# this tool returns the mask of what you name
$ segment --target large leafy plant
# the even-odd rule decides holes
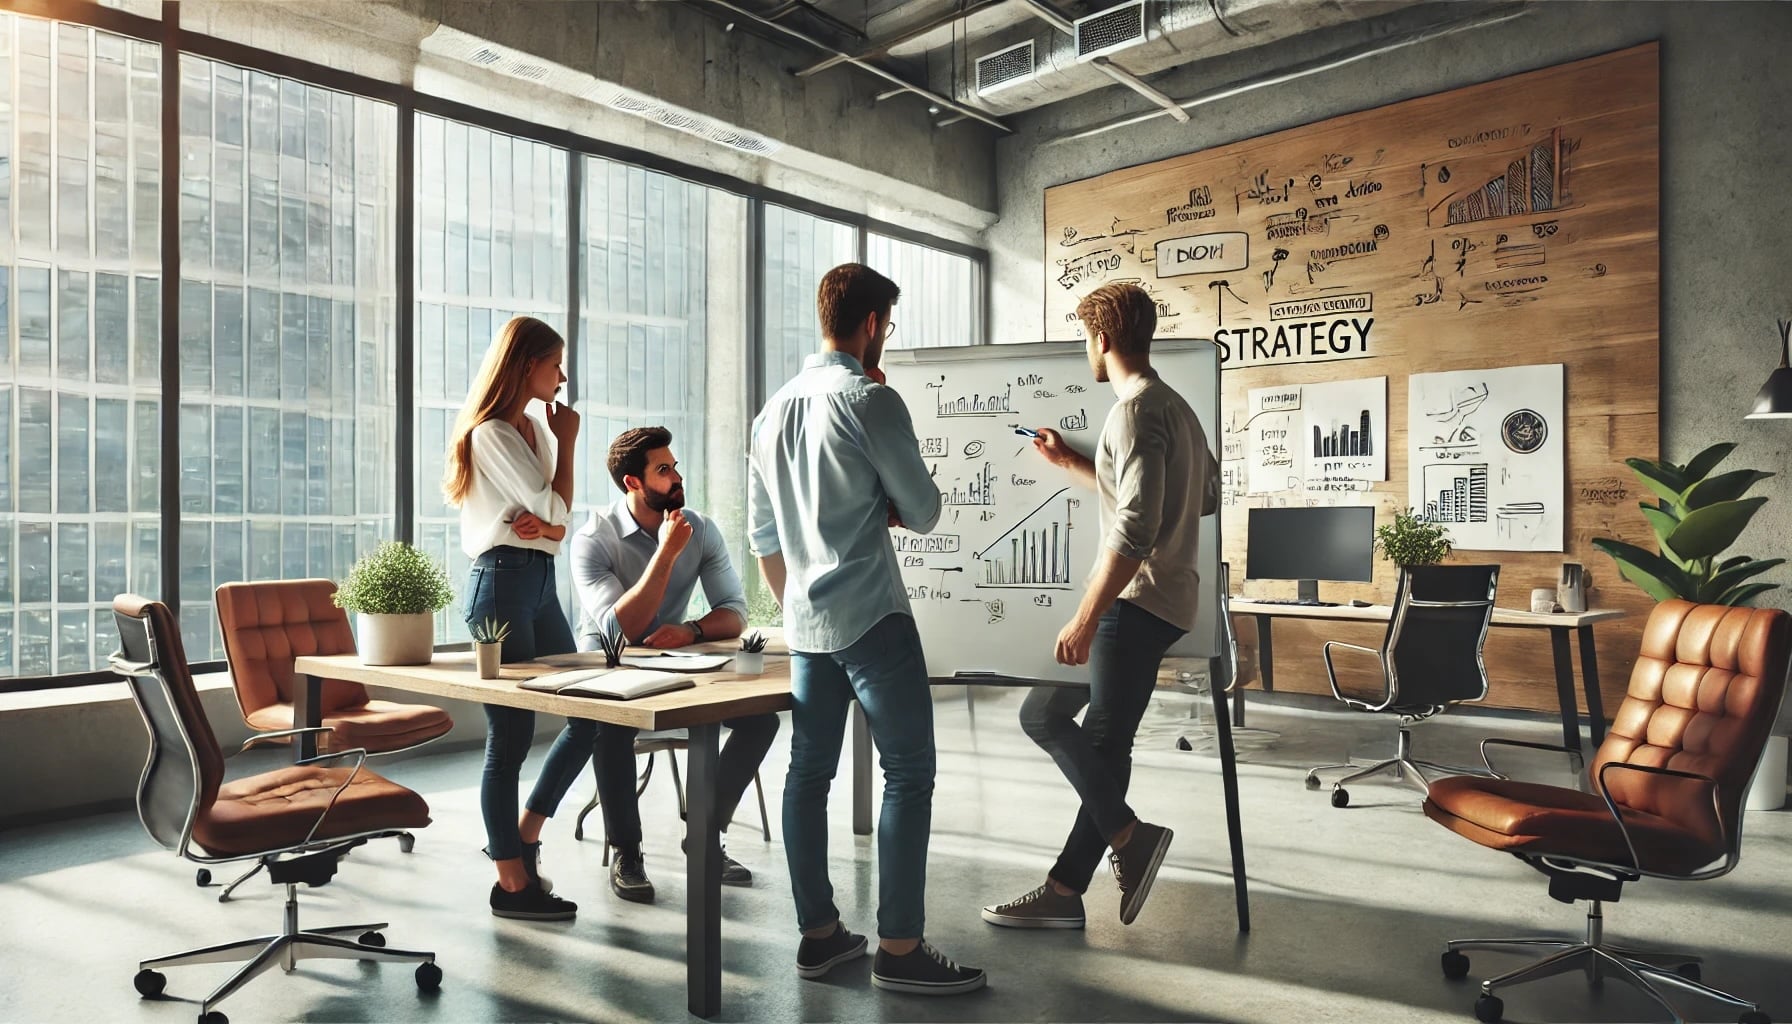
[[[1705,449],[1684,465],[1634,458],[1625,461],[1640,481],[1658,496],[1658,501],[1638,503],[1657,537],[1659,554],[1615,539],[1595,538],[1592,545],[1614,559],[1622,575],[1659,601],[1681,598],[1707,604],[1742,605],[1780,585],[1751,580],[1785,562],[1785,558],[1757,559],[1743,554],[1718,561],[1721,554],[1737,539],[1767,498],[1743,496],[1753,485],[1775,474],[1747,468],[1712,475],[1714,469],[1736,446],[1725,441]]]
[[[384,544],[360,558],[353,566],[333,597],[336,606],[360,614],[404,614],[433,613],[452,602],[453,594],[445,571],[420,550],[402,542],[393,541]]]

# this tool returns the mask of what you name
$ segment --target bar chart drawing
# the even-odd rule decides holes
[[[1374,439],[1371,418],[1371,410],[1364,408],[1354,421],[1342,423],[1333,422],[1331,430],[1327,432],[1318,423],[1312,426],[1312,458],[1369,456],[1374,454]]]
[[[1484,464],[1434,464],[1423,467],[1425,504],[1423,518],[1432,523],[1485,523],[1489,521],[1488,482],[1488,466]]]
[[[1003,415],[1011,412],[1011,385],[1000,392],[986,395],[974,393],[970,395],[947,399],[942,391],[936,397],[936,415],[941,418]]]
[[[982,588],[1072,589],[1071,514],[1077,500],[1068,496],[1069,487],[1057,492],[976,555],[982,563],[981,578],[974,581],[974,586]]]
[[[955,480],[951,489],[942,493],[942,501],[946,506],[986,506],[994,504],[992,487],[995,476],[991,463],[986,461],[969,481]]]

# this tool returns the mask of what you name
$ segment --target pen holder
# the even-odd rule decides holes
[[[764,669],[764,652],[753,652],[737,651],[733,657],[734,668],[737,674],[746,675],[757,675],[762,673]]]
[[[502,646],[500,643],[476,643],[474,647],[477,672],[479,679],[499,679],[500,658]]]
[[[1530,610],[1535,613],[1545,614],[1554,612],[1556,603],[1556,590],[1552,588],[1536,588],[1531,591],[1530,604]]]

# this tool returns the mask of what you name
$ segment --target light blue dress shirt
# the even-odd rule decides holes
[[[801,372],[772,397],[753,423],[749,461],[749,535],[754,555],[782,554],[787,573],[783,602],[786,641],[794,651],[825,654],[846,648],[891,613],[912,614],[891,540],[887,514],[892,503],[908,530],[931,533],[941,514],[941,496],[921,455],[909,412],[898,393],[867,378],[859,361],[841,352],[824,352],[808,357]]]
[[[573,535],[571,549],[573,578],[582,608],[578,631],[582,638],[602,631],[613,633],[621,630],[613,608],[618,600],[646,574],[647,567],[658,547],[657,534],[642,529],[631,513],[626,495],[607,508],[593,511],[585,525]],[[688,603],[700,581],[711,608],[726,608],[738,613],[744,626],[748,611],[741,580],[730,558],[720,530],[705,517],[686,508],[683,513],[694,534],[673,565],[662,603],[644,634],[627,639],[637,642],[663,625],[686,622]]]

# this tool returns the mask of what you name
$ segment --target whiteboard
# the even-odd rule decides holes
[[[1088,682],[1088,666],[1070,667],[1055,663],[1055,638],[1074,612],[1101,547],[1097,497],[1040,457],[1016,426],[1057,428],[1070,445],[1091,458],[1115,396],[1111,384],[1095,382],[1083,345],[1074,342],[892,351],[882,359],[889,383],[906,400],[920,445],[946,503],[932,535],[892,530],[893,541],[933,679],[984,673],[1023,679]],[[1159,341],[1152,345],[1152,366],[1195,409],[1217,458],[1219,393],[1218,349],[1209,341]],[[1170,651],[1172,656],[1213,657],[1218,651],[1219,517],[1215,514],[1200,523],[1198,569],[1203,590],[1196,627]]]

